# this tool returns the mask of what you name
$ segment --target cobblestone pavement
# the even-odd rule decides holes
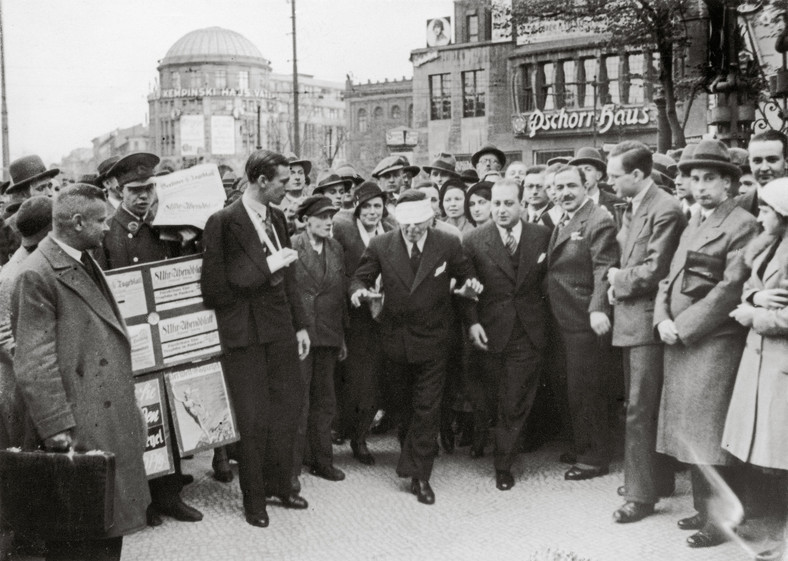
[[[407,490],[407,481],[396,477],[394,469],[398,454],[397,440],[391,435],[372,438],[369,444],[378,464],[367,468],[353,459],[348,445],[335,447],[335,464],[348,474],[343,482],[328,482],[305,473],[301,476],[302,494],[311,504],[307,511],[286,510],[273,503],[268,506],[271,523],[266,530],[253,527],[245,523],[237,479],[226,485],[211,479],[211,453],[204,453],[182,463],[184,471],[195,475],[195,482],[184,489],[183,498],[206,515],[202,522],[185,524],[165,517],[165,523],[124,539],[123,561],[234,560],[242,561],[333,560],[487,560],[548,561],[547,549],[564,551],[566,561],[717,560],[744,561],[751,558],[734,542],[703,550],[691,550],[684,542],[689,533],[677,529],[675,520],[693,513],[688,476],[680,473],[675,495],[659,504],[657,514],[635,524],[619,525],[612,521],[612,513],[622,502],[615,490],[622,483],[621,460],[612,465],[611,475],[582,482],[563,481],[565,466],[556,462],[563,445],[554,442],[535,452],[521,455],[514,469],[517,485],[507,493],[496,490],[491,458],[471,459],[466,448],[438,457],[431,482],[437,497],[435,506],[421,505]]]

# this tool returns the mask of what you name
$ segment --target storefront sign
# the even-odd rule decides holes
[[[247,98],[252,97],[260,99],[273,99],[276,97],[271,91],[259,89],[254,90],[246,89],[224,88],[182,88],[180,89],[167,89],[154,91],[149,97],[149,99],[184,98],[185,97],[242,97]]]
[[[546,113],[538,110],[528,115],[527,132],[529,137],[533,137],[540,131],[555,131],[581,129],[589,129],[595,126],[597,134],[605,134],[614,127],[626,127],[647,125],[650,121],[650,115],[648,109],[643,107],[631,108],[617,107],[613,105],[606,105],[596,112],[591,110],[581,111],[568,111],[564,108],[556,112]],[[525,132],[516,128],[515,132]]]

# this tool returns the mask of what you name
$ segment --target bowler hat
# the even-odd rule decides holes
[[[0,195],[4,195],[9,186],[10,186],[11,182],[10,180],[0,183]]]
[[[10,193],[24,190],[30,186],[32,182],[42,179],[52,178],[58,175],[61,171],[57,168],[47,169],[40,157],[36,155],[32,155],[22,157],[12,162],[9,167],[9,171],[12,181],[11,185],[6,189],[6,193]]]
[[[568,162],[571,165],[578,166],[587,164],[595,167],[604,174],[606,171],[607,164],[603,159],[601,154],[597,149],[590,147],[582,147],[577,152],[576,156]]]
[[[373,178],[379,178],[384,174],[399,170],[405,170],[406,165],[399,156],[388,156],[380,161],[371,174]]]
[[[741,169],[731,162],[730,154],[726,145],[719,140],[711,139],[703,139],[697,145],[690,159],[685,159],[683,154],[681,160],[678,164],[679,169],[687,175],[694,168],[709,168],[718,170],[736,179],[741,176]]]
[[[299,220],[303,221],[304,217],[309,216],[317,216],[323,213],[329,212],[333,215],[340,210],[334,206],[330,198],[323,195],[313,195],[304,199],[299,205],[295,212]]]
[[[345,163],[338,166],[335,170],[336,174],[343,178],[352,181],[353,184],[357,186],[363,183],[365,181],[358,173],[352,165]]]
[[[105,173],[105,177],[115,177],[121,187],[129,183],[146,181],[154,176],[154,169],[160,160],[155,154],[142,152],[127,155],[121,158]]]
[[[474,184],[479,182],[480,180],[479,176],[474,168],[469,168],[462,171],[460,178],[465,182]]]
[[[411,165],[407,157],[400,155],[398,159],[403,165],[403,171],[410,173],[411,176],[414,176],[418,175],[421,169],[419,166]]]
[[[306,176],[310,174],[312,169],[312,165],[311,161],[304,159],[299,159],[294,153],[290,153],[285,156],[288,162],[288,166],[298,165],[302,167]]]
[[[783,177],[771,181],[764,186],[759,194],[759,198],[775,210],[779,214],[784,217],[788,217],[788,178]]]
[[[652,156],[653,165],[652,166],[652,177],[657,176],[655,179],[658,183],[672,190],[675,188],[674,180],[678,170],[677,163],[667,155],[659,153],[654,153]]]
[[[385,203],[386,199],[386,195],[380,188],[378,184],[372,181],[364,181],[357,189],[354,195],[354,203],[355,207],[354,214],[356,218],[358,218],[362,205],[368,201],[375,198],[380,198]],[[384,203],[383,212],[383,216],[387,216],[387,211]]]
[[[100,187],[103,181],[107,178],[106,173],[122,158],[119,156],[113,156],[104,160],[98,165],[97,169],[98,175],[95,180],[94,184]]]
[[[317,186],[313,189],[313,194],[323,194],[325,189],[332,186],[342,186],[343,190],[348,190],[352,185],[352,181],[341,177],[332,170],[321,172]]]
[[[472,155],[471,159],[471,163],[474,168],[478,165],[478,162],[482,155],[487,154],[493,154],[499,162],[499,163],[502,168],[505,164],[506,160],[505,154],[499,149],[493,145],[486,145]]]
[[[423,168],[425,172],[430,173],[434,170],[437,171],[447,173],[459,178],[460,174],[456,170],[456,160],[451,154],[445,153],[440,153],[430,166],[424,166]]]
[[[25,246],[25,239],[34,236],[42,231],[51,227],[52,221],[52,210],[53,206],[52,199],[46,196],[34,196],[22,202],[16,214],[16,226],[22,237],[22,242]]]

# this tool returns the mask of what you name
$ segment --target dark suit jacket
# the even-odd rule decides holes
[[[344,329],[347,322],[346,288],[347,282],[344,267],[344,257],[342,247],[336,240],[329,238],[323,241],[323,255],[317,254],[312,247],[307,232],[302,232],[291,239],[292,245],[299,255],[298,261],[293,264],[299,296],[308,322],[308,332],[312,346],[341,347],[344,341]]]
[[[522,221],[522,231],[519,244],[519,263],[516,274],[510,256],[502,241],[496,224],[490,221],[466,236],[464,246],[480,281],[484,286],[477,308],[479,321],[485,329],[490,352],[498,353],[502,352],[510,338],[515,321],[519,320],[534,347],[541,349],[546,345],[546,325],[549,313],[542,285],[548,268],[546,256],[551,233],[547,227]]]
[[[216,310],[219,332],[223,342],[228,348],[245,347],[252,344],[286,340],[295,337],[295,330],[306,329],[309,323],[298,295],[295,278],[295,267],[291,265],[272,274],[266,260],[270,250],[261,242],[241,199],[210,216],[203,234],[204,251],[201,284],[205,305]],[[280,209],[269,206],[272,224],[283,247],[290,247],[285,216]]]
[[[613,286],[617,303],[614,307],[613,345],[624,347],[656,343],[653,336],[653,322],[654,302],[660,281],[668,275],[672,257],[675,252],[686,221],[679,202],[652,183],[647,189],[643,199],[632,217],[628,232],[621,230],[617,236],[621,250],[621,267]]]
[[[352,277],[358,266],[362,255],[366,248],[357,227],[356,220],[351,210],[349,214],[345,211],[341,211],[335,215],[335,219],[333,225],[333,238],[337,240],[343,248],[345,264],[345,272],[348,277]],[[384,219],[382,221],[384,232],[390,231],[396,227],[396,222],[392,220]],[[346,213],[341,217],[339,216],[344,212]]]
[[[598,207],[589,199],[564,227],[553,230],[548,253],[548,268],[547,285],[551,308],[560,328],[566,331],[590,331],[589,313],[596,311],[610,315],[612,311],[607,296],[607,271],[618,264],[619,254],[614,221],[606,210]]]
[[[455,277],[459,286],[474,275],[472,265],[465,255],[459,238],[433,228],[429,228],[422,254],[420,266],[416,274],[412,272],[408,253],[401,231],[397,229],[373,238],[365,252],[351,282],[349,294],[353,294],[357,289],[372,288],[378,275],[382,274],[385,297],[380,317],[382,346],[385,353],[392,359],[399,362],[417,363],[445,356],[448,346],[452,317],[450,279]],[[466,321],[473,320],[470,310],[473,304],[469,301],[462,306]]]

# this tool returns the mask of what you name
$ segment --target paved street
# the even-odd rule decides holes
[[[688,534],[675,528],[676,519],[692,513],[688,477],[682,474],[674,496],[659,505],[659,513],[637,524],[622,526],[612,522],[612,511],[622,503],[615,491],[622,480],[620,460],[615,463],[612,475],[580,483],[565,482],[562,477],[565,467],[554,461],[563,448],[556,443],[521,457],[515,469],[516,485],[509,493],[496,490],[490,459],[470,460],[466,448],[438,458],[432,481],[438,499],[433,507],[421,505],[406,490],[406,482],[393,474],[399,446],[392,435],[373,439],[369,445],[379,462],[370,469],[352,459],[348,445],[337,448],[336,465],[347,472],[347,480],[335,484],[306,474],[302,476],[303,496],[310,501],[309,511],[293,511],[270,505],[271,526],[263,530],[247,525],[243,519],[237,478],[230,484],[217,483],[210,476],[210,452],[184,462],[184,470],[193,474],[197,480],[184,491],[184,499],[204,512],[206,518],[198,524],[180,523],[165,518],[164,526],[148,529],[125,540],[123,560],[319,560],[475,560],[484,559],[548,561],[547,549],[560,550],[566,555],[557,559],[579,561],[687,560],[698,561],[720,560],[745,561],[749,556],[733,542],[705,550],[691,550],[683,543]]]

